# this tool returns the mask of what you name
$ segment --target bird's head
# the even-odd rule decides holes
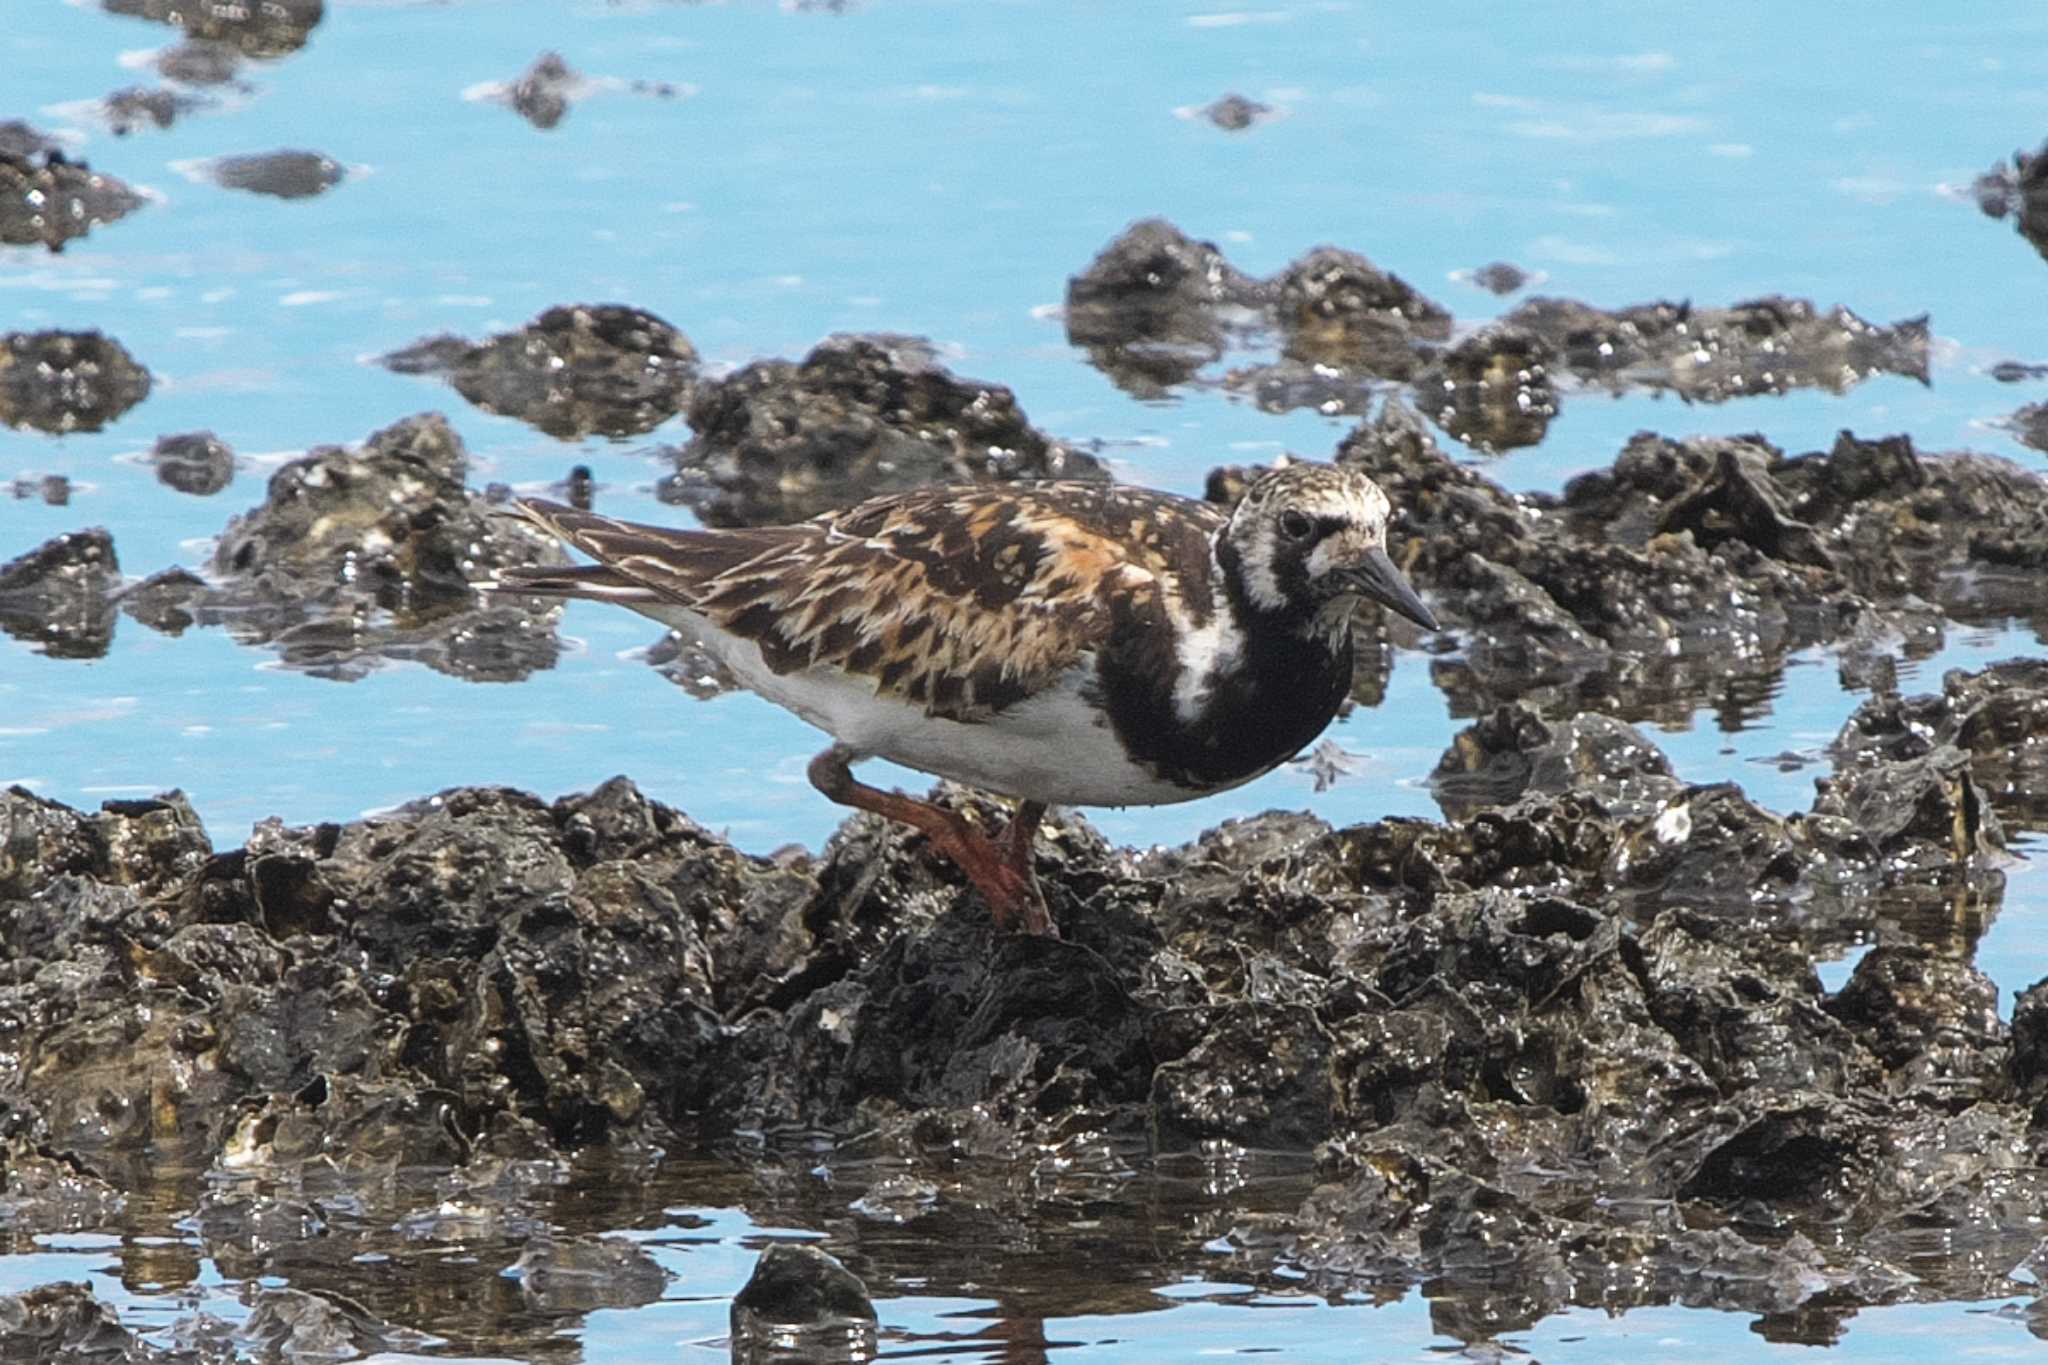
[[[1385,545],[1390,503],[1382,490],[1364,474],[1339,466],[1297,462],[1271,471],[1248,487],[1221,534],[1219,553],[1235,578],[1243,605],[1255,613],[1310,623],[1341,624],[1357,597],[1375,600],[1428,630],[1440,628],[1434,616],[1390,559]]]

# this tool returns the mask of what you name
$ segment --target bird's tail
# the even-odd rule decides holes
[[[508,566],[497,570],[492,577],[472,584],[478,591],[515,593],[548,597],[593,599],[631,606],[661,601],[660,595],[605,565],[573,565],[569,566]]]

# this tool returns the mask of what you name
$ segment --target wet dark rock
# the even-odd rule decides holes
[[[263,1358],[296,1361],[350,1359],[369,1354],[415,1349],[433,1344],[432,1338],[379,1320],[364,1308],[336,1294],[314,1294],[291,1288],[257,1288],[247,1293],[249,1314],[234,1330],[234,1339]]]
[[[348,172],[337,160],[316,152],[300,150],[280,150],[275,152],[221,156],[201,164],[204,176],[222,187],[286,199],[317,197],[345,180]]]
[[[1554,358],[1546,345],[1530,334],[1504,325],[1475,333],[1441,354],[1411,385],[1418,407],[1451,436],[1485,453],[1496,453],[1540,443],[1558,409],[1558,398],[1547,373]]]
[[[168,129],[183,115],[208,107],[211,102],[205,98],[168,88],[125,87],[110,94],[101,102],[100,116],[115,135],[122,136],[141,128]]]
[[[42,1155],[29,1143],[18,1138],[0,1150],[0,1223],[16,1234],[68,1233],[99,1230],[116,1223],[128,1206],[128,1198],[103,1179],[79,1168],[76,1164]]]
[[[531,124],[543,130],[555,127],[566,114],[579,79],[577,74],[557,52],[542,53],[511,87],[509,97],[510,106]]]
[[[886,1159],[855,1214],[867,1222],[932,1217],[935,1189],[979,1165],[1056,1181],[1092,1143],[1164,1153],[1317,1146],[1324,1185],[1303,1204],[1234,1233],[1247,1257],[1308,1275],[1319,1290],[1440,1280],[1461,1331],[1494,1331],[1568,1304],[1700,1303],[1794,1315],[1809,1303],[1992,1292],[2019,1255],[1940,1261],[1909,1251],[1916,1228],[1954,1228],[1980,1248],[2034,1239],[2048,1184],[2033,1178],[2045,1032],[2031,997],[2003,1027],[1988,983],[1959,955],[1914,943],[1885,907],[1888,882],[1975,858],[1962,736],[1990,754],[2010,730],[1954,719],[1937,746],[1856,745],[1812,812],[1779,817],[1727,787],[1683,787],[1642,736],[1596,715],[1556,723],[1510,708],[1463,735],[1443,765],[1476,787],[1458,825],[1396,819],[1344,829],[1280,812],[1223,826],[1184,848],[1129,855],[1069,816],[1051,820],[1035,854],[1065,941],[999,935],[957,874],[912,835],[866,816],[849,819],[822,854],[750,859],[622,780],[552,804],[506,789],[462,789],[345,826],[259,825],[245,848],[216,854],[176,797],[85,814],[15,791],[0,806],[0,1103],[35,1127],[38,1158],[130,1173],[144,1160],[239,1173],[193,1199],[195,1230],[235,1273],[266,1274],[264,1256],[357,1215],[305,1184],[315,1172],[365,1200],[370,1181],[424,1165],[460,1166],[461,1187],[390,1216],[415,1240],[515,1239],[523,1301],[542,1315],[651,1300],[665,1280],[635,1247],[552,1235],[525,1202],[493,1196],[515,1164],[606,1146],[682,1149],[759,1133],[853,1134]],[[812,1263],[786,1293],[773,1266],[741,1302],[776,1341],[822,1314],[864,1323],[858,1291],[819,1291]],[[1825,996],[1812,962],[1880,936],[1845,988]],[[2024,722],[2011,678],[1954,690]],[[344,1333],[357,1318],[294,1300],[295,1320]],[[1003,817],[987,800],[945,788],[938,798],[991,826]],[[1396,422],[1379,429],[1382,451],[1408,443]]]
[[[161,633],[176,637],[196,622],[195,610],[206,598],[211,588],[204,580],[186,570],[175,566],[161,571],[122,591],[117,599],[120,609],[139,623]]]
[[[819,1249],[801,1244],[775,1243],[764,1250],[748,1280],[733,1300],[730,1317],[734,1360],[757,1365],[771,1360],[862,1359],[874,1349],[876,1314],[862,1281],[835,1258]]]
[[[645,651],[644,660],[669,680],[699,700],[708,700],[743,686],[720,659],[698,641],[684,637],[678,632],[670,631]]]
[[[44,331],[0,334],[0,422],[12,427],[27,427],[55,434],[100,430],[145,398],[151,389],[151,375],[116,341],[97,332]]]
[[[1466,277],[1470,283],[1498,296],[1504,296],[1517,291],[1530,281],[1531,275],[1519,267],[1507,262],[1494,262],[1469,272]]]
[[[224,490],[232,480],[234,472],[234,454],[226,443],[209,431],[160,436],[149,455],[160,482],[177,491],[198,496],[209,496]]]
[[[1844,1023],[1886,1068],[1896,1088],[1924,1091],[1943,1102],[1966,1103],[1982,1098],[2001,1081],[2008,1058],[2008,1029],[1999,1016],[1997,987],[1974,967],[1916,946],[1879,946],[1865,955],[1842,990],[1824,1002],[1827,1012]]]
[[[1889,373],[1928,382],[1929,334],[1926,316],[1878,327],[1840,306],[1823,315],[1809,301],[1772,296],[1720,308],[1696,308],[1689,303],[1656,302],[1607,311],[1569,300],[1532,297],[1502,320],[1536,337],[1557,355],[1559,365],[1587,384],[1620,392],[1641,389],[1675,392],[1690,401],[1714,402],[1809,387],[1840,394],[1875,373]]]
[[[59,1280],[15,1295],[0,1295],[0,1341],[5,1359],[27,1362],[54,1362],[60,1365],[116,1365],[152,1359],[154,1352],[122,1326],[113,1307],[98,1300],[87,1284]]]
[[[1085,348],[1092,363],[1128,392],[1140,397],[1158,397],[1222,356],[1234,326],[1251,321],[1247,310],[1261,301],[1261,286],[1232,268],[1215,244],[1192,240],[1163,218],[1135,222],[1067,284],[1064,318],[1068,343]]]
[[[0,567],[0,629],[52,658],[87,659],[103,657],[111,644],[115,620],[113,597],[122,583],[111,535],[100,527],[59,536]]]
[[[1989,372],[1992,378],[2003,383],[2015,383],[2048,377],[2048,365],[2026,363],[2008,360],[1999,362],[1991,367]]]
[[[100,0],[107,13],[134,17],[170,25],[182,31],[188,43],[194,40],[225,42],[249,57],[271,58],[285,56],[301,48],[323,17],[325,0],[263,0],[263,4],[251,5],[242,0]]]
[[[2018,828],[2048,830],[2048,660],[2010,660],[1971,673],[1953,669],[1942,677],[1942,693],[1907,697],[1883,694],[1863,704],[1847,721],[1831,749],[1838,769],[1846,774],[1895,771],[1898,764],[1958,752],[1966,756],[1973,792]]]
[[[399,373],[443,375],[466,398],[485,410],[517,418],[563,440],[579,440],[590,435],[625,436],[643,433],[671,419],[688,405],[697,385],[697,353],[686,337],[657,316],[622,305],[582,305],[551,308],[523,328],[475,344],[450,336],[428,338],[382,358],[381,364]]]
[[[116,177],[92,171],[86,163],[73,161],[48,142],[35,151],[37,135],[25,124],[12,124],[14,131],[0,146],[0,245],[42,245],[59,252],[67,241],[86,235],[95,225],[117,221],[143,206],[144,198]]]
[[[1462,651],[1434,659],[1432,671],[1460,714],[1483,714],[1503,700],[1525,699],[1545,717],[1596,708],[1626,719],[1688,720],[1703,696],[1734,723],[1766,697],[1790,650],[1807,644],[1937,632],[1941,617],[1927,603],[1969,620],[2038,616],[2048,542],[2048,483],[2006,461],[1962,452],[1923,458],[1903,436],[1867,442],[1845,432],[1830,450],[1790,458],[1758,438],[1633,438],[1610,469],[1581,475],[1559,497],[1512,494],[1449,459],[1418,431],[1413,413],[1390,400],[1380,417],[1355,429],[1337,453],[1381,482],[1394,504],[1391,540],[1420,589],[1461,638]]]
[[[2048,452],[2048,403],[2037,403],[2023,406],[2008,417],[2005,424],[2020,442],[2036,450]]]
[[[1656,813],[1682,788],[1661,752],[1629,724],[1595,713],[1582,713],[1552,727],[1526,707],[1516,704],[1503,707],[1457,735],[1431,777],[1432,791],[1450,819],[1465,819],[1484,807],[1510,805],[1529,792],[1558,796],[1577,791],[1593,799],[1609,814],[1623,819]]]
[[[2000,162],[1974,182],[1972,189],[1979,208],[1989,218],[2013,217],[2016,229],[2048,259],[2048,143],[2043,148],[2030,155],[2022,150],[2013,152],[2010,166]]]
[[[1219,98],[1200,110],[1201,116],[1217,127],[1229,131],[1243,131],[1272,113],[1272,107],[1239,94],[1231,93]]]
[[[1292,264],[1273,281],[1278,316],[1285,338],[1283,355],[1296,361],[1359,370],[1384,378],[1408,379],[1419,369],[1418,344],[1447,341],[1451,333],[1451,315],[1395,275],[1380,270],[1363,256],[1337,247],[1318,247]]]
[[[360,450],[320,446],[272,475],[263,504],[231,520],[216,546],[212,566],[217,585],[195,612],[203,624],[220,624],[245,643],[275,647],[290,666],[337,678],[356,677],[388,659],[413,659],[457,676],[494,680],[517,677],[552,664],[559,644],[535,611],[509,598],[481,601],[471,584],[503,565],[561,562],[559,549],[511,518],[493,516],[465,483],[467,455],[458,435],[439,414],[424,414],[373,434]]]
[[[1050,440],[1029,424],[1009,389],[956,376],[937,362],[927,342],[893,335],[841,335],[823,341],[803,361],[761,360],[702,388],[690,406],[691,442],[676,453],[677,473],[657,490],[664,501],[686,504],[708,526],[737,526],[793,522],[876,495],[934,482],[1107,477],[1094,458]]]
[[[167,48],[158,54],[155,65],[158,74],[166,79],[193,86],[223,85],[234,82],[243,60],[241,50],[233,44],[204,38],[191,38]]]

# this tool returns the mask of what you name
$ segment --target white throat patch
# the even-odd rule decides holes
[[[1218,675],[1234,667],[1242,655],[1243,634],[1236,619],[1234,603],[1218,587],[1210,620],[1198,626],[1193,623],[1183,603],[1176,597],[1167,598],[1166,609],[1176,635],[1176,658],[1181,670],[1176,681],[1173,700],[1176,714],[1183,723],[1193,723],[1206,707]],[[1212,550],[1212,580],[1220,585],[1222,577],[1221,563],[1214,563]],[[1257,592],[1247,580],[1247,592]]]

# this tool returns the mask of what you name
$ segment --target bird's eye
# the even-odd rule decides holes
[[[1314,528],[1311,519],[1300,511],[1289,509],[1281,513],[1278,523],[1282,535],[1291,540],[1299,541],[1306,540],[1312,533]]]

